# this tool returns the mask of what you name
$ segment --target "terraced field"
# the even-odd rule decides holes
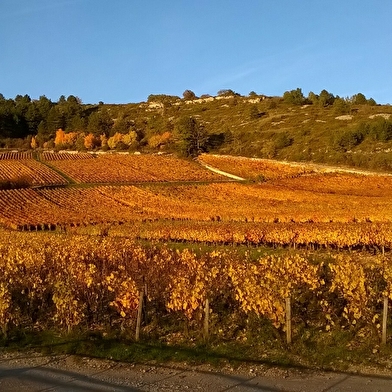
[[[42,159],[47,161],[50,165],[74,180],[77,183],[120,183],[143,182],[166,182],[189,181],[215,181],[224,180],[224,177],[220,176],[209,171],[195,162],[188,160],[180,159],[173,156],[145,155],[102,154],[95,157],[90,154],[76,155],[57,154],[53,156],[49,154],[43,154]]]
[[[31,185],[40,184],[38,188],[9,189],[0,191],[0,222],[3,226],[21,230],[51,230],[104,224],[117,225],[134,223],[135,230],[128,230],[128,235],[142,237],[146,239],[213,242],[296,244],[300,243],[337,244],[344,246],[376,244],[382,246],[389,246],[392,221],[392,177],[339,173],[322,173],[306,167],[291,167],[286,164],[265,160],[259,161],[243,158],[201,156],[203,161],[248,178],[257,178],[257,182],[243,182],[227,181],[224,177],[211,172],[196,162],[169,156],[100,155],[96,157],[90,154],[43,153],[40,158],[43,163],[34,160],[32,156],[21,155],[0,160],[0,164],[14,169],[14,173],[23,173],[17,168],[28,167],[31,172]],[[67,184],[66,177],[70,177],[79,184]]]

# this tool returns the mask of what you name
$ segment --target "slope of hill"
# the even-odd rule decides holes
[[[308,161],[332,164],[338,164],[375,170],[392,170],[392,107],[388,105],[378,105],[371,99],[367,100],[362,94],[343,99],[324,91],[320,95],[310,94],[307,99],[300,95],[300,101],[297,96],[300,89],[285,93],[282,97],[269,97],[253,94],[241,96],[228,89],[214,97],[192,97],[188,99],[165,95],[149,95],[147,102],[116,105],[105,104],[85,105],[74,97],[57,103],[25,100],[26,102],[7,100],[0,103],[0,148],[44,148],[88,150],[167,151],[190,155],[208,152],[295,161]],[[5,104],[9,113],[14,113],[13,117],[4,114]],[[13,124],[12,118],[18,118],[18,123]],[[20,129],[24,123],[26,129]]]

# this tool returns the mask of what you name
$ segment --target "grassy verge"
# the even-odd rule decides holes
[[[189,365],[207,364],[218,367],[228,365],[235,367],[246,364],[297,368],[302,369],[332,370],[360,372],[371,367],[375,372],[392,369],[392,348],[389,344],[380,348],[374,339],[363,341],[359,344],[350,331],[339,331],[324,333],[309,330],[302,336],[298,336],[290,346],[286,345],[283,340],[267,327],[263,334],[240,340],[227,341],[214,337],[211,342],[207,343],[201,340],[190,341],[184,338],[174,343],[170,343],[157,339],[143,339],[137,343],[131,339],[123,338],[92,332],[76,332],[64,335],[53,331],[21,333],[0,341],[2,351],[25,351],[32,350],[48,354],[69,354],[134,363],[185,363]]]
[[[66,180],[68,184],[76,184],[76,181],[72,178],[67,175],[53,165],[51,165],[48,161],[42,160],[40,158],[39,154],[36,154],[35,159],[42,164],[46,166],[50,169],[58,174]]]

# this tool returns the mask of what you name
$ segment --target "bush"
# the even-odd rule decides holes
[[[251,107],[249,109],[249,118],[250,120],[254,120],[260,118],[261,116],[261,114],[258,109],[257,105],[251,105]]]
[[[343,152],[347,151],[360,144],[364,139],[364,134],[359,130],[346,130],[335,135],[333,142],[333,148],[337,151],[343,151]]]
[[[274,141],[274,144],[277,150],[282,149],[286,147],[288,147],[293,144],[293,138],[291,137],[286,133],[281,133],[277,135]]]
[[[369,136],[373,139],[379,141],[384,142],[388,141],[392,139],[392,122],[383,118],[378,118],[378,119],[371,123],[370,125]]]
[[[390,153],[380,153],[374,155],[369,163],[369,168],[375,170],[380,170],[391,171],[392,169],[392,154]]]
[[[23,177],[19,177],[10,179],[0,179],[0,190],[17,189],[29,187],[31,183],[28,177],[24,176]]]
[[[334,100],[333,105],[334,114],[338,115],[342,115],[350,113],[351,107],[349,103],[343,99],[342,98],[338,98]]]
[[[295,89],[297,90],[286,91],[283,96],[284,101],[290,104],[297,105],[301,105],[304,103],[305,99],[301,89],[299,88]]]

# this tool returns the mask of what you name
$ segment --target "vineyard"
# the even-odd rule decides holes
[[[13,151],[9,151],[7,152],[0,152],[0,160],[28,160],[33,159],[33,153],[31,152],[21,152]]]
[[[48,167],[32,159],[15,160],[1,159],[0,157],[0,183],[13,183],[17,184],[21,182],[28,186],[57,185],[65,185],[67,182],[62,176],[48,168]]]
[[[282,184],[264,183],[259,185],[227,183],[218,184],[127,186],[71,187],[1,190],[0,195],[0,222],[7,226],[27,230],[36,230],[44,227],[75,226],[102,223],[120,223],[151,220],[178,220],[187,222],[178,231],[174,224],[158,229],[171,235],[165,235],[173,239],[184,240],[192,236],[186,233],[209,232],[211,236],[217,237],[219,232],[226,231],[241,243],[246,242],[243,238],[259,238],[252,243],[262,243],[262,239],[280,232],[282,238],[289,236],[294,242],[303,237],[302,232],[313,232],[310,242],[321,243],[328,240],[326,232],[341,232],[347,223],[361,223],[361,225],[346,225],[351,230],[361,227],[369,227],[377,223],[382,229],[382,238],[389,238],[389,227],[392,221],[392,203],[385,183],[383,188],[377,188],[374,196],[360,194],[366,192],[359,187],[359,195],[352,194],[355,188],[347,189],[348,194],[324,192],[312,192],[308,190],[295,189],[291,183]],[[316,187],[319,182],[317,177],[312,177]],[[200,222],[209,222],[203,229]],[[268,226],[268,235],[262,234]],[[225,235],[220,242],[227,242]],[[364,235],[361,243],[367,243]],[[362,209],[361,205],[367,205],[366,210]],[[194,238],[205,238],[199,234]],[[280,243],[281,239],[271,242]],[[247,223],[241,227],[238,223]]]
[[[198,157],[199,162],[219,169],[246,179],[264,179],[268,180],[272,179],[289,177],[290,178],[304,175],[314,173],[314,169],[310,166],[306,166],[298,164],[284,164],[270,160],[264,159],[256,159],[241,157],[219,155],[203,154]]]
[[[90,154],[45,153],[41,158],[53,154],[48,160],[60,170],[64,164],[63,172],[80,181],[110,181],[109,170],[117,170],[121,179],[119,185],[48,187],[0,190],[0,223],[7,227],[22,230],[52,230],[94,225],[113,225],[113,232],[120,232],[114,226],[128,223],[133,228],[127,231],[127,236],[151,240],[259,245],[265,244],[296,247],[314,245],[322,247],[345,248],[372,247],[391,248],[392,207],[392,176],[370,176],[336,173],[319,173],[303,171],[287,175],[287,165],[274,164],[266,171],[257,171],[259,175],[267,176],[268,170],[275,173],[274,179],[257,183],[222,182],[220,178],[191,161],[183,161],[171,156],[104,155],[95,158]],[[32,173],[43,180],[48,177],[46,185],[66,182],[59,174],[35,160],[1,160],[0,164],[8,165],[16,175],[19,167],[30,165]],[[242,159],[242,167],[252,170],[254,161]],[[146,185],[121,185],[127,178]],[[187,184],[193,178],[197,183]],[[83,165],[91,168],[84,172]],[[116,177],[113,173],[111,181],[115,182]],[[212,177],[220,180],[211,182]]]
[[[148,335],[160,322],[177,324],[177,331],[183,325],[200,330],[203,320],[210,320],[210,329],[216,334],[241,340],[255,318],[268,323],[280,333],[287,331],[287,301],[291,301],[294,336],[302,328],[315,328],[325,332],[342,329],[366,332],[378,340],[381,335],[381,309],[387,298],[392,299],[392,177],[341,173],[327,173],[299,166],[240,158],[200,156],[204,163],[251,180],[235,182],[209,171],[197,162],[168,156],[44,152],[40,154],[4,153],[0,155],[0,178],[27,177],[26,186],[0,190],[0,327],[4,335],[18,329],[58,329],[66,331],[77,329],[133,331],[138,324]],[[236,332],[224,331],[228,319],[237,324]],[[142,321],[138,317],[142,305],[146,308]]]
[[[328,255],[316,263],[311,253],[291,253],[281,256],[259,256],[241,255],[235,251],[213,250],[199,255],[188,249],[180,251],[163,246],[141,246],[129,240],[88,236],[23,233],[0,232],[0,326],[4,334],[16,326],[49,328],[54,326],[68,330],[78,326],[85,328],[134,328],[141,291],[148,304],[150,317],[164,318],[171,314],[180,319],[198,322],[202,317],[206,299],[209,300],[211,314],[223,318],[218,309],[225,309],[245,321],[251,314],[270,320],[277,329],[283,330],[285,325],[285,299],[293,298],[294,323],[312,325],[327,331],[333,328],[369,324],[376,331],[380,330],[380,304],[384,297],[392,298],[392,273],[390,256],[380,256],[362,259],[352,255]]]
[[[128,155],[104,154],[91,159],[91,154],[75,155],[73,159],[65,159],[64,154],[55,154],[54,157],[47,153],[42,156],[43,159],[47,159],[51,165],[79,183],[118,183],[141,182],[161,182],[192,181],[215,181],[224,180],[224,178],[205,169],[195,162],[177,158],[173,156],[145,155]],[[86,160],[83,155],[89,155]]]
[[[92,154],[88,153],[77,152],[73,153],[69,152],[57,152],[51,151],[53,152],[45,151],[47,152],[42,152],[42,154],[40,154],[40,159],[44,161],[51,161],[72,160],[78,160],[91,159],[95,157]]]
[[[133,225],[131,231],[137,238],[152,241],[195,243],[234,245],[242,245],[255,247],[260,246],[283,247],[313,249],[349,249],[377,251],[383,251],[392,249],[392,224],[358,223],[278,223],[252,223],[230,222],[195,222],[183,221],[171,222],[170,227],[166,221],[156,221],[140,225]],[[123,235],[123,229],[112,227],[112,234],[118,236]]]

